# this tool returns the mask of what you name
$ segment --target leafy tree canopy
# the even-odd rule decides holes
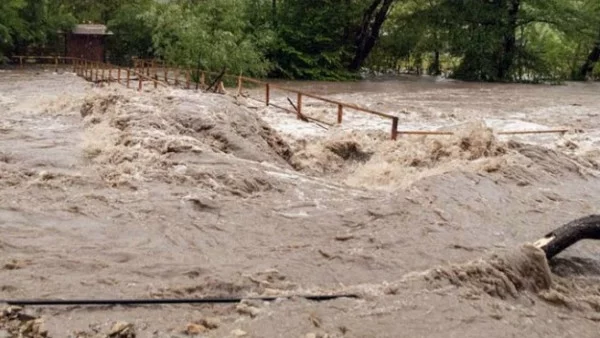
[[[596,77],[600,70],[596,66],[600,57],[600,0],[594,0],[18,0],[1,0],[0,5],[0,60],[15,54],[62,52],[60,31],[68,31],[77,23],[89,22],[106,24],[114,34],[108,41],[108,57],[112,63],[127,64],[134,56],[146,58],[156,57],[180,66],[221,70],[255,76],[265,75],[288,78],[341,80],[355,77],[361,71],[406,71],[436,75],[443,74],[466,80],[489,81],[556,81]]]

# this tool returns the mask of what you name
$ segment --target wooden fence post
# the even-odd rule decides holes
[[[112,75],[112,67],[110,66],[108,66],[108,84],[110,87]]]
[[[55,56],[54,59],[55,63],[54,61],[55,65],[55,72],[58,73],[58,56]]]
[[[243,82],[241,74],[238,78],[237,91],[237,95],[241,95],[242,94],[243,86]]]
[[[297,119],[302,119],[302,95],[303,94],[299,93],[297,95]]]
[[[23,61],[23,57],[21,56],[19,56],[20,67],[23,68],[24,66]]]
[[[154,88],[157,88],[158,84],[158,74],[156,73],[154,73]]]
[[[337,123],[340,124],[342,123],[343,113],[343,105],[339,104],[338,106]]]
[[[398,139],[397,138],[398,132],[398,125],[399,119],[398,117],[394,117],[392,121],[391,139],[394,140]]]
[[[138,87],[138,91],[142,91],[143,87],[142,78],[142,73],[138,73],[138,78],[139,82]]]
[[[164,79],[167,84],[168,84],[168,67],[164,67]]]
[[[265,88],[265,100],[266,106],[269,106],[270,102],[270,84],[268,83],[266,83]]]
[[[130,86],[130,72],[129,68],[126,70],[127,74],[127,80],[126,85],[128,89]]]
[[[190,70],[188,69],[186,69],[186,89],[190,89]]]
[[[117,81],[120,85],[121,81],[121,69],[119,66],[117,69]]]
[[[176,66],[175,73],[175,86],[178,86],[179,85],[179,81],[178,76],[179,78],[180,69],[177,67]]]

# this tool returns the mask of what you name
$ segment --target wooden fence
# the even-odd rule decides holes
[[[392,140],[396,140],[399,135],[454,135],[455,133],[447,131],[398,130],[399,124],[399,117],[367,108],[351,103],[342,102],[310,93],[247,77],[202,70],[197,70],[167,65],[157,60],[133,59],[133,68],[124,68],[106,63],[85,60],[76,58],[55,56],[15,56],[14,59],[18,59],[20,67],[24,67],[24,61],[30,59],[51,61],[57,72],[60,65],[69,65],[73,67],[73,72],[89,81],[98,83],[104,82],[110,85],[114,81],[129,88],[132,82],[137,82],[137,90],[142,91],[145,81],[151,82],[154,88],[161,87],[175,86],[186,89],[193,89],[192,82],[193,73],[198,78],[195,84],[195,89],[206,88],[206,75],[214,75],[237,80],[237,91],[241,94],[246,83],[265,88],[264,102],[267,106],[271,106],[295,114],[300,120],[319,122],[331,125],[330,123],[303,114],[303,98],[310,98],[337,106],[337,124],[342,124],[344,120],[344,111],[353,110],[391,121],[390,136]],[[271,93],[275,89],[296,95],[295,105],[288,97],[288,99],[294,110],[274,104],[271,99]],[[499,131],[497,135],[511,135],[561,133],[566,133],[570,129],[562,128],[545,130],[509,131]]]

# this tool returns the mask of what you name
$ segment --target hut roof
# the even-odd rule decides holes
[[[114,34],[106,29],[108,28],[104,25],[98,24],[80,24],[75,26],[75,27],[72,31],[73,34],[80,35],[111,35]]]

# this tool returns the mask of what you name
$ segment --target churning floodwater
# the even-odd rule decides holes
[[[597,242],[578,243],[549,265],[540,251],[522,244],[533,241],[565,222],[600,211],[599,84],[571,83],[562,86],[473,83],[412,77],[337,83],[305,82],[277,82],[283,85],[398,116],[401,130],[450,130],[454,135],[432,137],[401,135],[397,141],[389,140],[390,120],[345,109],[343,123],[336,125],[336,106],[305,98],[303,112],[331,124],[305,123],[294,115],[251,99],[170,88],[137,90],[115,85],[98,87],[68,72],[36,71],[0,71],[0,299],[29,298],[161,298],[236,297],[355,293],[360,299],[340,299],[319,303],[298,299],[205,306],[69,308],[39,309],[29,314],[42,319],[33,323],[25,316],[0,315],[0,335],[6,327],[38,332],[43,321],[50,337],[106,337],[121,322],[131,323],[139,337],[178,337],[191,328],[209,337],[391,337],[403,336],[456,337],[556,336],[593,337],[597,335],[598,273]],[[540,129],[566,127],[570,132],[554,135],[500,136],[496,131]],[[272,102],[291,108],[296,96],[274,89]],[[259,87],[247,91],[254,97],[264,97]]]

